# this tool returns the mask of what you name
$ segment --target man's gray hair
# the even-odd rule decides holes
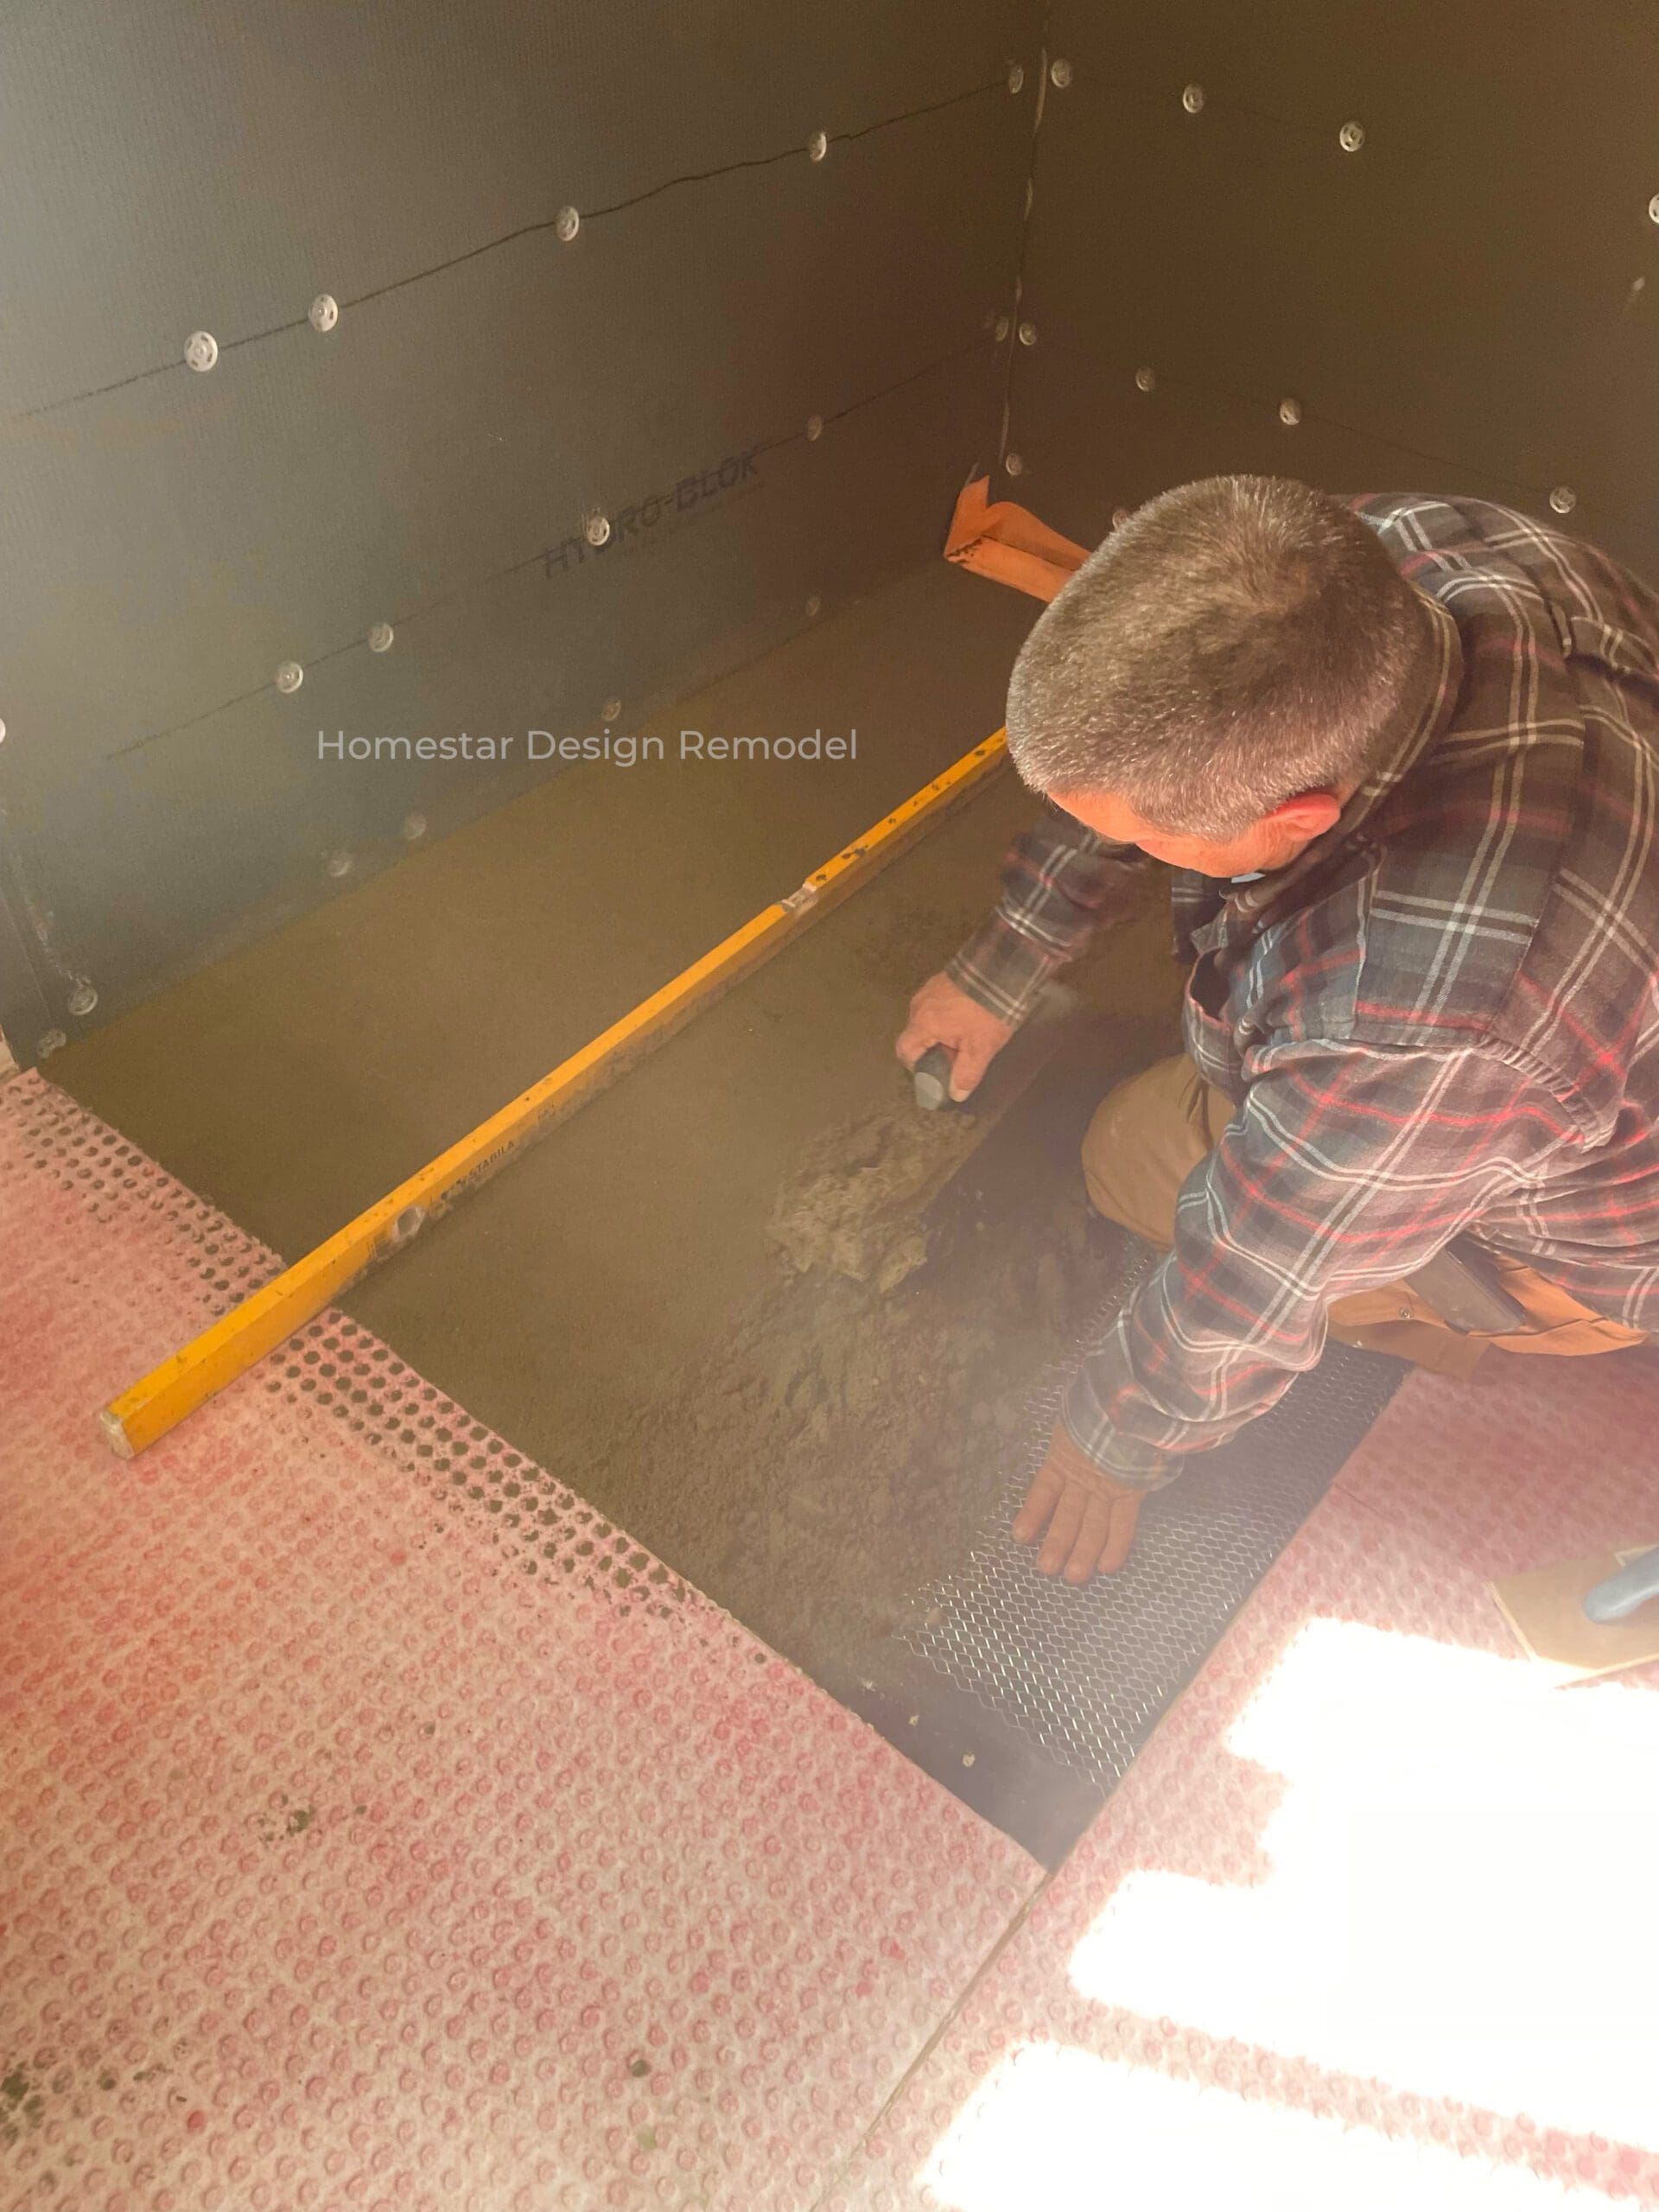
[[[1180,835],[1231,839],[1292,797],[1363,781],[1395,734],[1389,724],[1427,652],[1424,607],[1371,530],[1339,499],[1288,479],[1232,475],[1192,483],[1156,498],[1121,524],[1065,585],[1032,631],[1013,671],[1006,720],[1010,752],[1024,780],[1042,793],[1101,792],[1128,801],[1147,823]]]

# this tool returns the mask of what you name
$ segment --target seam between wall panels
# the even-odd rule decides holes
[[[1012,389],[1014,363],[1020,346],[1019,330],[1023,295],[1026,251],[1034,199],[1036,161],[1049,86],[1049,34],[1053,11],[1052,6],[1045,9],[1039,35],[1037,86],[1030,153],[1025,184],[1025,199],[1012,289],[1010,317],[1001,410],[995,474],[1001,476],[1007,454],[1011,420]]]

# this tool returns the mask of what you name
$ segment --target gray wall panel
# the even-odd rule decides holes
[[[524,762],[524,732],[533,725],[559,734],[599,732],[609,702],[621,698],[624,726],[804,626],[812,599],[826,608],[864,589],[886,547],[926,557],[961,477],[957,453],[988,460],[995,439],[983,343],[827,424],[823,436],[755,451],[748,474],[724,492],[711,454],[708,489],[601,550],[529,562],[399,618],[391,650],[375,655],[359,642],[312,665],[300,690],[286,697],[270,686],[77,778],[48,777],[22,794],[13,817],[43,903],[57,918],[56,942],[71,953],[85,886],[98,889],[99,1015],[331,890],[330,860],[348,855],[353,877],[397,857],[407,815],[420,814],[433,835],[501,802],[549,770]],[[512,733],[518,741],[505,766],[318,760],[318,729],[363,736]],[[843,508],[860,518],[856,531],[833,526]],[[927,543],[916,542],[917,517],[929,517]],[[641,804],[662,795],[642,781]]]
[[[1005,59],[1031,48],[1036,11],[1016,0],[791,2],[704,0],[695,10],[664,0],[427,0],[418,4],[218,0],[20,0],[0,29],[0,118],[8,251],[0,306],[0,407],[26,408],[176,359],[186,334],[204,324],[229,343],[299,316],[319,289],[346,300],[414,276],[572,204],[591,213],[688,175],[803,147],[812,131],[849,132],[1001,77]]]
[[[957,486],[995,449],[1007,365],[992,329],[1012,290],[1035,102],[1034,5],[769,7],[745,0],[689,12],[658,0],[589,10],[502,0],[466,8],[147,6],[84,3],[14,14],[0,35],[0,183],[11,226],[0,346],[11,527],[0,609],[0,806],[37,981],[70,1033],[329,888],[326,856],[349,852],[354,870],[393,855],[408,812],[437,827],[510,795],[511,776],[441,766],[353,775],[315,760],[318,725],[375,734],[596,728],[606,701],[660,702],[798,625],[807,602],[868,588],[936,550]],[[221,348],[207,374],[182,364],[184,337],[202,328]],[[318,291],[340,302],[337,326],[320,334],[304,318]],[[581,535],[596,509],[613,532],[599,553]],[[574,241],[548,226],[565,203],[582,211]],[[284,661],[306,670],[291,697],[272,684]],[[384,620],[397,634],[384,655],[363,641]]]
[[[1027,464],[1029,497],[1061,527],[1098,537],[1116,507],[1211,469],[1274,469],[1349,488],[1465,488],[1541,510],[1558,486],[1577,494],[1572,526],[1659,570],[1659,228],[1648,210],[1659,182],[1652,118],[1659,91],[1659,11],[1633,0],[1468,0],[1455,9],[1421,0],[1334,8],[1276,0],[1239,10],[1187,0],[1104,6],[1060,0],[1049,25],[1050,50],[1071,62],[1073,82],[1047,98],[1023,296],[1040,341],[1016,362],[1013,443]],[[1338,134],[1351,120],[1365,132],[1357,152],[1344,152]],[[1294,429],[1277,419],[1287,397],[1303,410]],[[1157,373],[1152,395],[1134,386],[1141,366]],[[1198,113],[1182,105],[1188,84],[1204,89]]]

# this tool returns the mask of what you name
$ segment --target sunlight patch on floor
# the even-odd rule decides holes
[[[1304,1628],[1230,1732],[1228,1750],[1285,1778],[1285,1795],[1260,1839],[1270,1871],[1259,1885],[1237,1889],[1154,1869],[1129,1874],[1072,1955],[1071,1980],[1084,1996],[1432,2098],[1451,2098],[1552,2127],[1659,2148],[1659,1922],[1649,1910],[1655,1835],[1659,1835],[1659,1694],[1613,1683],[1556,1691],[1527,1662],[1326,1618]]]
[[[1561,2212],[1605,2198],[1561,2188],[1523,2169],[1474,2162],[1433,2145],[1410,2143],[1101,2058],[1075,2047],[1030,2044],[996,2069],[938,2145],[921,2180],[954,2212],[1387,2212],[1414,2205],[1441,2212]]]

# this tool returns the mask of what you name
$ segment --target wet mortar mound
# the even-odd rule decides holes
[[[1064,1382],[1153,1256],[1090,1213],[1076,1166],[1076,1142],[1100,1090],[1087,1039],[989,1137],[900,1104],[821,1132],[780,1187],[772,1218],[776,1275],[718,1344],[683,1365],[608,1452],[602,1489],[626,1491],[628,1530],[959,1795],[1050,1864],[1069,1847],[1381,1409],[1401,1372],[1395,1363],[1339,1348],[1274,1411],[1149,1503],[1129,1567],[1080,1592],[1042,1578],[1008,1528],[1053,1421]]]

